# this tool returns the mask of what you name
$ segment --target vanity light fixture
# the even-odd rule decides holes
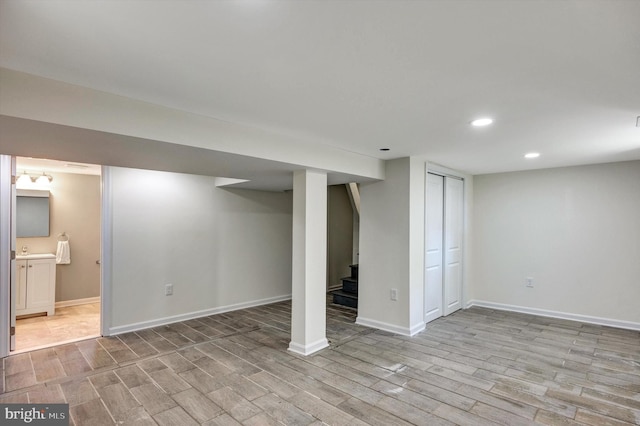
[[[49,186],[53,179],[53,177],[42,172],[42,175],[31,175],[25,170],[18,178],[16,181],[16,187],[20,189],[36,189]]]
[[[49,175],[46,175],[43,171],[42,175],[37,178],[35,182],[37,184],[43,186],[49,185],[53,179],[53,177]]]
[[[33,183],[32,177],[25,172],[24,170],[23,174],[20,175],[16,181],[16,186],[25,187],[27,187]]]
[[[493,119],[492,118],[484,117],[486,118],[481,118],[471,121],[471,125],[475,127],[482,127],[487,126],[493,123]]]
[[[531,152],[526,154],[523,156],[527,159],[531,159],[538,158],[540,155],[540,153],[536,152]]]

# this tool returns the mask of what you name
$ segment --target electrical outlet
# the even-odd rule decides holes
[[[166,284],[165,289],[165,296],[168,296],[173,295],[173,284]]]
[[[397,296],[398,289],[392,288],[390,292],[390,299],[393,301],[397,301],[398,294]]]
[[[527,277],[525,280],[525,286],[531,288],[533,288],[533,278],[531,277]]]

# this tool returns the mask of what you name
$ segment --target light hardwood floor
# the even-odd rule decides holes
[[[3,387],[0,402],[67,402],[75,425],[199,425],[270,425],[274,424],[399,425],[414,424],[437,425],[530,425],[627,425],[640,423],[640,332],[478,308],[460,311],[430,323],[425,331],[411,338],[356,326],[354,310],[333,305],[327,307],[327,333],[332,346],[306,358],[288,352],[290,303],[281,303],[197,319],[108,338],[99,338],[8,357],[3,362]]]
[[[38,316],[16,320],[16,353],[33,350],[54,345],[58,345],[100,335],[100,303],[91,303],[60,308],[56,308],[54,316]]]

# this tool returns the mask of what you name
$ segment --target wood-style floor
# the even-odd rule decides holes
[[[327,329],[332,346],[306,358],[288,352],[290,303],[285,302],[182,322],[110,338],[98,338],[4,358],[1,402],[68,402],[74,425],[239,425],[311,424],[362,425],[480,425],[499,424],[512,426],[534,424],[561,425],[627,425],[640,423],[640,332],[478,308],[458,312],[430,323],[425,331],[412,338],[353,325],[355,311],[333,305],[327,307]]]
[[[33,350],[54,345],[58,345],[100,335],[100,302],[64,307],[55,309],[55,316],[37,316],[16,320],[16,353]]]

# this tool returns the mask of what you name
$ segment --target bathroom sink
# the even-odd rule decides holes
[[[39,254],[32,254],[22,255],[20,254],[16,255],[16,259],[19,260],[43,259],[56,258],[55,254],[49,253],[41,253]]]

